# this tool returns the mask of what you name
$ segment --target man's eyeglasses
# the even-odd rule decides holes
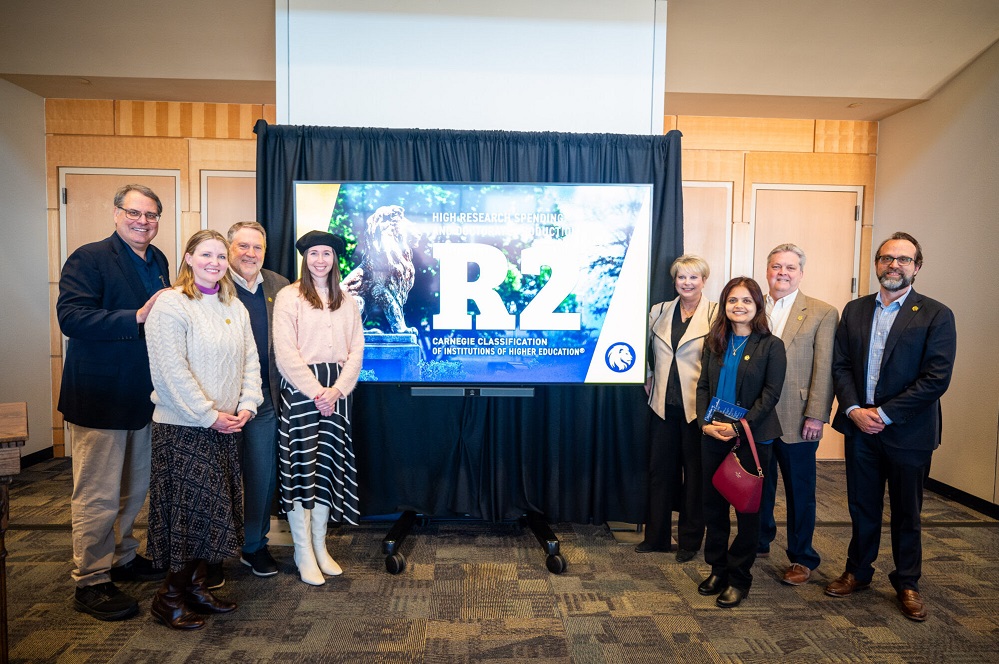
[[[881,255],[876,258],[878,263],[883,266],[889,266],[893,262],[897,261],[900,266],[908,266],[913,263],[914,259],[912,257],[904,256],[899,256]]]
[[[126,209],[120,206],[115,206],[122,211],[127,219],[133,221],[139,220],[143,215],[148,223],[158,223],[161,215],[157,213],[147,212],[144,213],[138,210],[130,209]]]

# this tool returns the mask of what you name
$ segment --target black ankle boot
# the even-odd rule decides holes
[[[220,600],[214,596],[207,586],[207,561],[203,560],[197,560],[190,577],[190,581],[185,598],[187,606],[192,610],[203,614],[218,613],[227,613],[233,611],[237,608],[236,603]]]

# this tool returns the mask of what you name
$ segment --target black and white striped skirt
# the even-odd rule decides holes
[[[279,485],[281,509],[286,513],[292,510],[294,502],[300,502],[305,509],[312,509],[316,502],[330,506],[330,521],[357,525],[360,517],[351,421],[352,395],[337,401],[335,411],[328,417],[323,417],[313,402],[282,377],[278,444],[279,452]],[[340,373],[340,366],[334,362],[309,365],[313,373],[324,387],[332,387]]]

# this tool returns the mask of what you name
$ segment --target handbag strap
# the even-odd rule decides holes
[[[741,418],[740,423],[743,430],[745,438],[748,440],[758,471],[759,477],[763,478],[762,467],[758,455],[752,432],[745,418]]]

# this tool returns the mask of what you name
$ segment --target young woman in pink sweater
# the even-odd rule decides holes
[[[273,341],[277,364],[282,376],[279,427],[279,488],[281,507],[288,517],[295,548],[294,558],[302,580],[310,585],[323,585],[325,575],[340,575],[342,571],[325,546],[328,521],[357,524],[360,516],[351,424],[352,392],[361,370],[364,344],[363,328],[358,307],[351,297],[341,290],[338,256],[345,249],[343,239],[326,232],[310,231],[295,244],[303,259],[300,279],[279,292],[274,304]]]

